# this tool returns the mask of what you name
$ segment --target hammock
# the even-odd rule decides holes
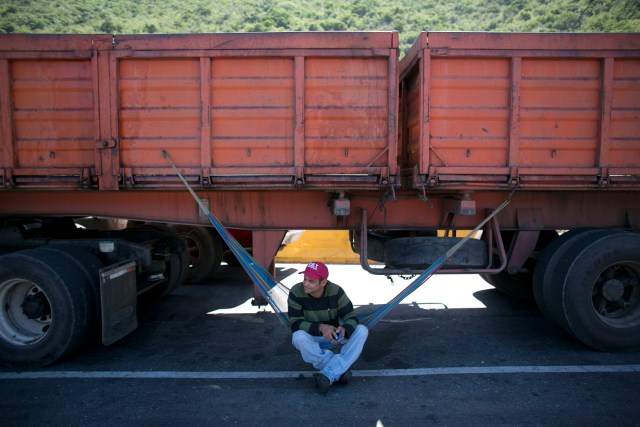
[[[240,244],[226,229],[199,198],[178,169],[167,152],[163,150],[162,153],[200,207],[207,215],[209,220],[232,252],[236,257],[243,268],[274,310],[282,324],[289,329],[290,325],[287,314],[288,310],[287,302],[289,289],[270,275]],[[365,314],[358,315],[359,321],[369,329],[373,326],[392,309],[429,279],[451,257],[470,239],[474,232],[479,230],[509,203],[513,190],[508,198],[476,227],[471,233],[458,242],[439,258],[389,302],[370,312]]]

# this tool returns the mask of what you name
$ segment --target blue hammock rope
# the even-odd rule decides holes
[[[288,292],[288,288],[270,275],[240,244],[226,229],[222,224],[210,211],[187,182],[176,166],[167,152],[163,150],[162,153],[197,203],[202,211],[206,213],[209,220],[232,252],[236,257],[243,268],[274,310],[282,324],[289,329],[290,324],[287,314],[286,302],[278,301],[276,291]],[[437,271],[470,239],[474,232],[478,231],[510,202],[514,189],[506,200],[479,224],[474,230],[453,246],[406,287],[397,295],[387,303],[372,311],[358,316],[361,323],[369,328],[373,326],[392,309],[413,292],[421,286]]]

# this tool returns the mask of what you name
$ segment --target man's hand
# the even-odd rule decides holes
[[[337,344],[345,338],[346,331],[342,326],[338,327],[335,327],[331,325],[325,324],[320,324],[319,327],[320,332],[325,339],[335,344]],[[338,340],[338,334],[342,334],[340,340]]]

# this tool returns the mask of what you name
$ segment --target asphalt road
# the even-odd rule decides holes
[[[311,367],[305,364],[290,344],[288,332],[271,311],[251,307],[251,285],[240,267],[224,267],[220,278],[209,284],[183,286],[162,300],[140,309],[138,330],[108,348],[94,343],[53,366],[23,373],[0,367],[0,426],[109,426],[125,424],[131,426],[272,425],[276,426],[325,425],[344,426],[485,425],[608,425],[623,426],[640,425],[640,348],[611,353],[591,351],[545,320],[531,302],[513,300],[500,294],[476,276],[438,275],[409,297],[371,330],[369,339],[348,386],[332,386],[327,395],[319,395],[314,386]],[[407,281],[369,275],[356,266],[330,266],[331,279],[344,286],[355,305],[381,304],[396,294]],[[297,265],[278,265],[279,278],[288,286],[299,280]]]

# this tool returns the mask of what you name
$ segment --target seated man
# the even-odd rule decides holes
[[[349,368],[359,357],[368,336],[368,330],[364,325],[360,325],[351,302],[341,287],[328,281],[328,267],[320,262],[310,262],[302,274],[304,274],[303,282],[293,286],[288,296],[288,316],[293,334],[292,343],[299,350],[304,361],[309,363],[322,372],[314,375],[320,392],[324,394],[333,383],[346,384],[351,375]],[[338,354],[325,347],[330,344],[343,344]]]

